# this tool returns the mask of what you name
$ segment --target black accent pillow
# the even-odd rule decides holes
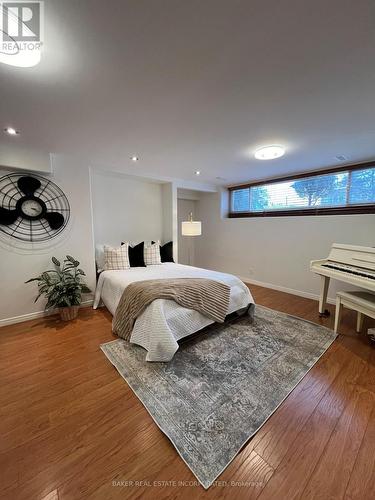
[[[160,247],[160,251],[161,261],[162,263],[166,262],[170,262],[174,263],[173,256],[173,242],[171,241],[161,246]]]
[[[132,248],[129,244],[128,250],[130,267],[146,267],[144,260],[144,242],[142,242]]]

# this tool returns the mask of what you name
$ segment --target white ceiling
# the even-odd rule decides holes
[[[20,137],[1,136],[1,140],[52,152],[84,155],[93,161],[143,175],[167,176],[195,180],[194,171],[201,170],[200,181],[226,184],[340,164],[334,157],[338,154],[346,155],[351,163],[375,158],[375,0],[290,0],[282,2],[278,0],[73,0],[47,0],[45,53],[39,66],[27,69],[0,65],[0,126],[13,125],[21,130]],[[271,143],[282,143],[288,150],[283,158],[267,162],[255,160],[252,155],[255,147]],[[136,165],[128,158],[136,153],[141,159]]]

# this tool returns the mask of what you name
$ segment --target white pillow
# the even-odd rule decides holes
[[[130,267],[128,251],[128,245],[127,243],[115,248],[108,246],[104,245],[104,270],[122,270],[129,269]]]
[[[151,265],[157,265],[161,264],[160,247],[160,246],[159,242],[155,242],[157,243],[146,245],[144,247],[144,259],[146,266]]]
[[[95,247],[95,256],[97,268],[98,273],[99,272],[104,270],[104,245],[102,244],[97,244]]]

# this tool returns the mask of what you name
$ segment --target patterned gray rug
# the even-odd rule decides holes
[[[200,335],[182,344],[172,361],[165,363],[150,363],[145,361],[145,352],[142,348],[122,340],[116,340],[102,345],[101,349],[123,377],[146,408],[156,423],[171,441],[179,454],[203,486],[207,489],[230,463],[242,447],[266,421],[336,338],[334,332],[318,325],[272,310],[257,306],[254,323],[250,324],[248,316],[228,325],[214,325]]]

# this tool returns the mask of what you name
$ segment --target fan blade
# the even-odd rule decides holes
[[[20,190],[27,196],[32,196],[37,189],[40,188],[41,184],[39,180],[33,177],[29,176],[24,176],[20,178],[19,178],[17,183]]]
[[[60,228],[64,223],[65,220],[63,215],[57,212],[47,212],[44,216],[44,217],[47,221],[48,222],[51,229],[56,230]]]
[[[0,224],[5,225],[10,225],[14,223],[17,219],[18,218],[18,214],[17,210],[9,210],[2,207],[0,207]]]

